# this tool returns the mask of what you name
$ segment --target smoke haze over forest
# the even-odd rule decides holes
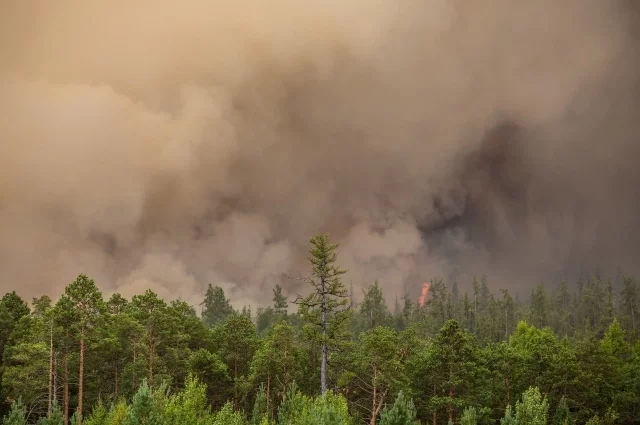
[[[422,281],[436,275],[468,283],[474,274],[488,274],[490,284],[516,288],[587,269],[635,271],[639,250],[640,72],[638,12],[624,0],[540,0],[535,2],[440,0],[213,1],[113,0],[108,2],[7,0],[0,3],[0,292],[15,289],[22,295],[56,294],[80,273],[92,275],[103,289],[130,295],[151,287],[162,296],[199,300],[208,282],[223,286],[232,299],[256,305],[271,299],[271,286],[282,281],[282,274],[306,273],[307,239],[324,230],[342,245],[339,259],[356,289],[378,279],[388,295],[402,295],[404,284],[417,295]],[[296,292],[296,281],[284,281],[289,292]]]

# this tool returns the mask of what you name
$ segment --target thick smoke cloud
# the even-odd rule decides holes
[[[305,273],[306,241],[316,232],[327,231],[342,244],[341,259],[356,289],[378,278],[389,296],[413,289],[432,275],[467,281],[474,274],[489,273],[492,283],[521,289],[541,279],[575,273],[587,266],[631,271],[637,257],[640,170],[637,138],[640,59],[632,3],[620,0],[540,0],[535,2],[440,0],[217,1],[117,0],[107,2],[7,0],[0,9],[0,290],[18,289],[25,297],[43,293],[55,295],[80,272],[92,274],[107,292],[138,293],[151,286],[163,296],[198,302],[207,282],[222,284],[238,304],[268,302],[272,285],[282,281],[282,273]],[[297,292],[296,281],[283,281],[290,292]]]

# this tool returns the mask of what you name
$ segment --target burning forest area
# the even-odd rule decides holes
[[[640,425],[640,196],[640,2],[629,0],[486,0],[351,0],[297,1],[143,0],[84,2],[76,0],[4,0],[0,2],[0,425],[19,425]]]

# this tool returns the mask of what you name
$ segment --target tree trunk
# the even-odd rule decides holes
[[[266,397],[266,407],[267,413],[269,420],[271,419],[270,408],[270,372],[267,377]]]
[[[448,410],[448,416],[449,422],[453,423],[453,405],[450,404]],[[449,396],[452,403],[453,400],[454,393],[452,387],[450,387]]]
[[[321,394],[325,393],[327,388],[326,383],[326,373],[328,356],[327,349],[326,339],[327,329],[327,320],[326,315],[327,311],[326,302],[326,294],[325,283],[324,279],[321,279],[322,289],[321,313],[322,335],[322,342],[321,351],[322,355],[321,362]]]
[[[376,423],[377,411],[376,407],[377,391],[377,385],[375,384],[377,376],[377,371],[374,367],[373,385],[372,404],[371,414],[370,425],[375,425]]]
[[[136,363],[137,357],[136,347],[135,342],[132,342],[133,360],[134,370],[133,377],[133,388],[137,388],[137,372],[136,374],[137,367]]]
[[[153,384],[153,362],[154,348],[153,344],[150,338],[149,349],[148,372],[148,376],[149,384],[151,387]]]
[[[52,411],[53,395],[54,388],[53,385],[53,366],[54,362],[53,357],[54,359],[53,350],[53,322],[51,322],[50,333],[50,342],[49,365],[49,379],[48,388],[49,386],[48,395],[48,415],[50,416]]]
[[[451,364],[449,368],[449,397],[450,401],[448,409],[448,416],[449,422],[453,422],[453,404],[452,406],[454,395],[454,390],[452,382],[453,382],[453,365]]]
[[[237,411],[238,409],[238,387],[237,389],[238,383],[238,370],[237,359],[238,358],[234,359],[234,410]]]
[[[437,425],[437,408],[433,413],[433,418],[432,423],[433,425]],[[434,383],[433,390],[434,397],[438,396],[437,395],[437,387],[436,383]]]
[[[117,402],[118,399],[119,373],[119,368],[117,362],[116,363],[115,367],[114,386],[114,398]]]
[[[506,391],[507,405],[510,405],[510,384],[509,375],[505,376],[505,383]]]
[[[68,425],[69,415],[69,378],[68,357],[68,353],[65,353],[64,366],[64,381],[63,400],[64,410],[63,415],[64,425]]]
[[[84,366],[85,344],[85,330],[81,329],[80,348],[79,371],[78,396],[77,421],[78,425],[82,424],[83,403],[84,389]]]
[[[57,401],[58,399],[58,384],[57,365],[57,357],[54,352],[53,361],[53,400]]]

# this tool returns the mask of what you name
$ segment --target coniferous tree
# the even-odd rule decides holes
[[[225,295],[224,290],[220,287],[209,284],[205,296],[205,298],[202,304],[203,306],[202,318],[205,324],[209,326],[215,326],[222,323],[233,311],[230,301]]]
[[[123,425],[164,425],[165,410],[166,406],[165,392],[163,386],[155,390],[150,388],[145,378],[133,398],[125,420]]]
[[[473,407],[468,407],[464,409],[460,418],[460,424],[463,425],[476,425],[477,423],[477,413],[475,408]]]
[[[252,425],[258,425],[262,422],[263,418],[268,417],[267,397],[265,389],[264,383],[261,383],[258,389],[254,403],[251,419]]]
[[[65,304],[72,308],[74,317],[73,322],[73,327],[76,337],[79,341],[79,363],[78,367],[79,371],[78,384],[78,404],[76,417],[78,425],[82,424],[84,404],[84,390],[85,386],[84,377],[86,348],[87,348],[87,339],[94,330],[96,326],[97,322],[105,311],[105,306],[101,294],[93,280],[82,273],[77,277],[75,281],[66,287],[62,299],[66,299]]]
[[[20,399],[19,399],[11,404],[10,410],[8,414],[3,420],[2,425],[27,425],[26,412],[26,408],[22,403]]]
[[[95,404],[93,408],[90,415],[84,422],[85,425],[107,425],[107,417],[108,413],[101,399],[100,399],[96,405]]]
[[[391,325],[391,316],[389,312],[382,292],[377,281],[367,289],[364,295],[364,299],[359,306],[359,312],[364,324],[364,330],[374,328],[378,326],[387,326]]]
[[[276,285],[273,291],[274,295],[273,299],[274,307],[275,314],[282,317],[286,317],[288,310],[288,306],[287,299],[282,293],[282,289],[280,285]]]
[[[392,406],[386,407],[382,412],[380,421],[380,425],[415,425],[419,424],[416,418],[416,412],[413,401],[412,399],[406,397],[402,391],[400,391],[397,396]]]
[[[549,405],[547,399],[542,395],[537,387],[531,387],[524,392],[522,396],[522,401],[516,402],[515,413],[516,423],[519,425],[546,425]]]
[[[570,411],[565,397],[563,396],[560,400],[556,408],[553,419],[552,425],[570,425],[571,423]]]
[[[311,247],[309,260],[312,266],[312,273],[306,280],[313,287],[312,291],[307,297],[299,298],[295,301],[300,307],[303,318],[314,328],[317,339],[321,348],[320,386],[322,395],[327,389],[327,365],[330,350],[342,336],[343,328],[348,318],[349,306],[349,296],[348,291],[341,281],[341,276],[347,272],[336,264],[338,245],[330,242],[327,234],[319,234],[310,240]]]

